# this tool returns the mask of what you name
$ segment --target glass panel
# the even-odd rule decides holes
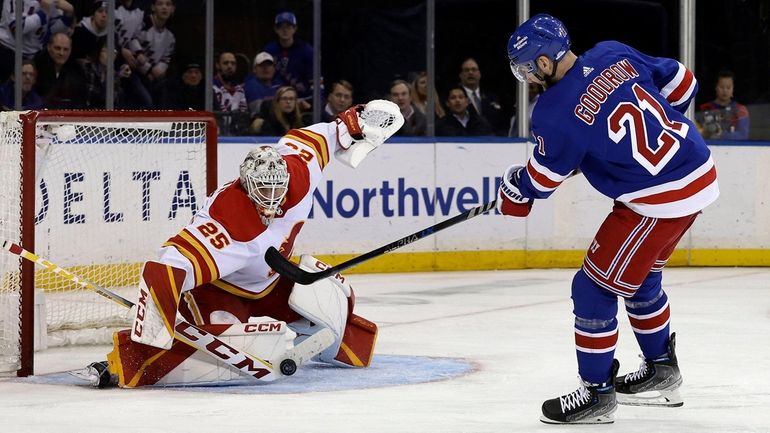
[[[381,0],[357,2],[353,8],[350,1],[335,1],[329,0],[322,3],[322,68],[327,94],[324,99],[324,119],[334,118],[338,112],[353,103],[365,103],[373,99],[390,99],[399,104],[406,117],[405,126],[396,134],[412,136],[425,135],[426,125],[425,115],[416,107],[412,82],[418,74],[426,69],[425,41],[426,27],[426,3],[420,0],[406,1]],[[341,99],[347,92],[347,83],[353,86],[352,99]]]
[[[238,63],[237,81],[243,84],[246,108],[230,103],[230,112],[240,112],[246,114],[231,114],[233,125],[226,133],[230,135],[257,135],[280,136],[292,128],[308,125],[312,114],[313,31],[313,2],[309,0],[287,1],[230,1],[235,4],[224,9],[219,2],[215,23],[216,28],[215,51],[219,53],[226,51],[234,52]],[[220,92],[225,98],[215,97],[215,106],[227,111],[227,92]],[[245,117],[245,124],[238,125],[237,117]]]
[[[508,136],[514,108],[516,81],[511,72],[506,53],[507,41],[516,24],[516,2],[500,0],[469,3],[445,0],[437,0],[436,5],[436,79],[442,110],[451,115],[437,121],[436,135],[489,135]],[[467,125],[463,125],[457,118],[467,119]]]
[[[770,139],[770,85],[767,79],[770,75],[770,42],[767,37],[766,20],[769,11],[767,2],[742,2],[720,1],[716,2],[698,2],[696,6],[696,75],[699,81],[699,92],[696,101],[696,118],[700,123],[705,137],[716,139]]]

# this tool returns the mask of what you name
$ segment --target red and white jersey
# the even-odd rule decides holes
[[[286,160],[290,177],[288,192],[273,221],[266,227],[262,222],[255,206],[238,180],[226,184],[210,196],[188,225],[164,244],[159,254],[159,262],[183,269],[187,272],[182,289],[184,291],[209,283],[236,295],[253,299],[259,298],[276,284],[279,276],[264,262],[264,252],[271,246],[277,248],[286,258],[291,255],[295,239],[312,209],[313,193],[322,179],[322,174],[337,146],[337,124],[333,122],[316,124],[306,128],[290,130],[274,147]]]

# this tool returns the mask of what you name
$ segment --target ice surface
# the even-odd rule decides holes
[[[671,302],[672,330],[677,332],[677,352],[685,383],[681,392],[686,404],[680,408],[645,408],[620,406],[613,425],[576,427],[545,425],[538,421],[543,400],[574,390],[577,385],[570,294],[571,270],[535,270],[479,272],[350,275],[357,297],[357,313],[381,325],[374,363],[394,374],[383,379],[382,371],[355,371],[355,380],[316,366],[303,370],[294,386],[287,381],[269,392],[243,392],[252,386],[211,389],[98,390],[81,386],[32,383],[15,379],[0,379],[0,432],[229,432],[325,432],[332,433],[409,432],[610,432],[641,433],[770,432],[770,268],[672,268],[664,271],[664,284]],[[49,349],[37,358],[38,376],[79,368],[104,357],[107,347]],[[621,307],[620,338],[616,355],[624,372],[638,368],[638,348]],[[471,364],[473,369],[436,381],[413,383],[405,378],[436,373],[423,369],[433,361],[438,369]],[[316,384],[307,379],[314,371],[323,373]],[[398,374],[399,363],[411,371]],[[336,381],[348,381],[343,388]]]

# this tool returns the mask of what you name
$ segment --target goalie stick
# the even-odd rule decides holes
[[[282,376],[290,376],[296,372],[297,367],[325,349],[334,341],[333,333],[327,328],[315,333],[293,348],[279,364],[280,373],[270,361],[261,359],[227,344],[215,335],[185,320],[178,314],[174,325],[175,333],[174,338],[227,364],[239,371],[258,380],[267,382],[272,381]],[[95,285],[35,254],[10,241],[3,241],[3,248],[12,253],[41,266],[82,287],[91,290],[104,297],[126,308],[132,308],[135,304],[113,292]]]
[[[266,263],[275,271],[302,285],[307,285],[324,278],[334,275],[339,272],[352,267],[376,257],[407,245],[438,232],[444,229],[487,212],[495,208],[496,200],[490,202],[471,209],[463,213],[387,244],[369,252],[319,272],[309,272],[299,268],[294,263],[283,257],[279,251],[273,247],[269,247],[265,254]]]

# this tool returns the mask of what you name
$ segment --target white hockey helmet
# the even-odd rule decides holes
[[[266,226],[271,222],[288,191],[289,175],[286,162],[272,146],[262,145],[249,152],[244,161],[240,166],[240,181],[252,202],[258,207],[263,222]]]

